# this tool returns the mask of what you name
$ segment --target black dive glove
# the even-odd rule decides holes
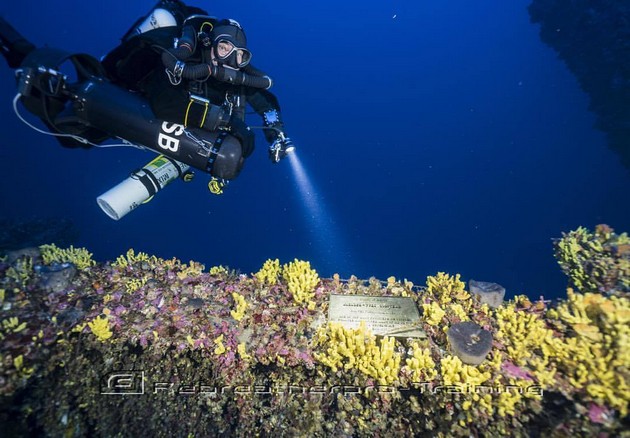
[[[286,157],[288,153],[292,151],[295,147],[291,139],[287,137],[283,130],[284,126],[281,120],[279,112],[274,108],[263,113],[264,124],[266,128],[264,133],[267,140],[270,144],[269,151],[269,158],[273,163],[277,163],[282,159]]]

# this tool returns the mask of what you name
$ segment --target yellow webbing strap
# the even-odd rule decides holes
[[[186,110],[184,121],[184,126],[187,127],[188,125],[188,117],[190,108],[194,100],[190,99]]]
[[[198,127],[202,127],[205,122],[206,117],[208,112],[209,104],[208,102],[201,102],[190,97],[189,102],[186,111],[184,121],[184,126],[186,127],[188,126],[188,122],[189,112],[191,107],[193,103],[196,103],[203,104],[205,108],[204,107],[204,112],[201,120]]]

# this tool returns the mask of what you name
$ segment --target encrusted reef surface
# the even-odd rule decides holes
[[[630,168],[630,2],[617,0],[533,0],[528,9],[533,23],[540,23],[540,36],[543,42],[552,47],[578,80],[583,90],[590,96],[590,109],[597,117],[596,126],[607,135],[609,146],[619,154],[625,166]]]
[[[554,303],[520,296],[491,308],[469,292],[458,274],[437,273],[419,287],[406,280],[319,278],[308,262],[268,260],[256,274],[245,275],[220,266],[207,270],[200,263],[166,260],[131,250],[113,262],[95,263],[87,250],[46,245],[17,254],[7,254],[0,266],[0,420],[3,436],[293,436],[496,436],[500,435],[617,436],[628,430],[630,343],[630,238],[602,225],[593,232],[580,228],[555,241],[556,257],[570,279],[567,298]],[[327,321],[328,298],[331,293],[410,297],[421,311],[420,325],[427,337],[416,339],[374,336],[364,325],[352,329]]]

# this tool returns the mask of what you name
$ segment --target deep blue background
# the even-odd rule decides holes
[[[15,89],[12,70],[0,67],[1,164],[0,197],[3,217],[18,218],[60,216],[72,218],[82,234],[76,245],[88,247],[98,260],[113,259],[131,247],[157,255],[204,262],[208,266],[223,264],[249,273],[258,269],[267,258],[308,259],[321,275],[403,277],[420,284],[437,271],[460,272],[463,278],[499,282],[510,294],[525,293],[533,297],[563,295],[566,280],[554,260],[551,239],[578,227],[606,223],[620,231],[630,231],[630,174],[606,146],[603,134],[593,129],[586,96],[555,53],[538,40],[538,27],[529,23],[526,0],[344,2],[325,0],[310,3],[281,0],[268,2],[250,1],[197,3],[213,15],[238,19],[247,31],[254,64],[273,76],[287,128],[317,192],[315,199],[323,218],[306,211],[287,161],[274,166],[266,158],[266,145],[262,137],[241,175],[220,198],[208,193],[203,172],[190,184],[175,182],[150,202],[116,223],[101,212],[94,199],[152,158],[148,153],[129,149],[66,150],[53,139],[34,132],[17,120],[10,106]],[[27,0],[0,4],[0,13],[35,44],[45,44],[100,56],[113,48],[130,25],[153,6],[155,2],[110,0],[106,2]]]

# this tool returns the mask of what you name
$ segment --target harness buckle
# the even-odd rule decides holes
[[[174,67],[172,72],[166,68],[165,70],[169,79],[170,83],[175,86],[179,85],[182,80],[183,71],[186,64],[181,61],[177,61]]]
[[[192,102],[200,104],[207,107],[209,104],[210,106],[210,100],[201,96],[190,93],[189,92],[189,97]]]

